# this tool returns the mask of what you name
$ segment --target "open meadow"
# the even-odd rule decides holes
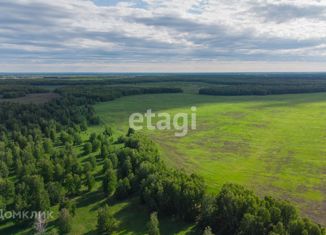
[[[239,183],[252,189],[260,195],[271,195],[279,198],[291,200],[301,210],[302,214],[324,224],[326,220],[326,167],[326,93],[318,93],[314,94],[280,95],[259,97],[255,96],[229,97],[196,95],[197,94],[161,94],[126,97],[109,102],[99,103],[95,106],[96,112],[104,123],[108,124],[121,134],[128,130],[128,116],[134,112],[145,113],[148,108],[155,112],[167,112],[173,114],[180,112],[190,113],[190,106],[197,106],[197,130],[191,131],[184,137],[174,137],[174,131],[143,130],[159,145],[163,159],[172,167],[183,168],[190,172],[195,172],[204,177],[209,191],[214,192],[218,191],[223,183],[230,182]]]

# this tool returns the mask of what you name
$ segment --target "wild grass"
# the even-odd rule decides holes
[[[316,94],[284,95],[257,97],[216,97],[191,94],[167,94],[126,97],[110,102],[96,104],[96,111],[104,122],[113,127],[116,132],[124,134],[128,127],[128,118],[131,113],[136,112],[145,113],[148,108],[155,112],[167,112],[173,115],[179,112],[190,112],[190,106],[197,106],[197,130],[191,131],[185,137],[179,138],[174,136],[175,131],[143,130],[157,142],[164,160],[172,167],[183,168],[190,172],[195,172],[204,177],[206,181],[210,192],[217,192],[223,183],[232,182],[242,184],[254,190],[261,195],[271,195],[276,197],[290,200],[299,207],[302,213],[318,222],[324,223],[326,219],[326,117],[326,94],[321,92]]]

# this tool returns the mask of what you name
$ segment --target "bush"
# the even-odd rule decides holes
[[[151,235],[160,235],[159,224],[159,222],[157,217],[157,213],[155,212],[153,212],[152,214],[151,212],[150,219],[147,225],[148,229],[148,234]]]
[[[114,218],[112,213],[108,205],[105,205],[103,208],[98,211],[97,230],[98,234],[102,234],[109,235],[113,233],[117,227],[117,220]]]
[[[64,208],[60,210],[58,221],[58,225],[60,233],[61,234],[66,234],[70,232],[72,227],[72,219],[70,215],[69,210],[65,208]]]

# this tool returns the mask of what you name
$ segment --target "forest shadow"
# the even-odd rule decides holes
[[[93,204],[97,204],[97,203],[105,198],[104,194],[100,191],[94,191],[82,195],[81,197],[77,199],[76,205],[78,208],[81,207],[86,207]]]
[[[96,235],[99,233],[95,230],[90,230],[92,231],[89,231],[83,234],[86,235]]]
[[[132,232],[138,234],[147,234],[147,225],[149,218],[150,214],[147,208],[143,205],[141,205],[138,198],[134,198],[130,200],[128,204],[115,214],[115,216],[120,222],[119,226],[120,230],[123,234]],[[159,216],[160,228],[161,234],[164,235],[176,234],[182,231],[187,231],[193,225],[174,218],[163,216]],[[194,229],[189,232],[184,233],[189,235],[196,234]]]

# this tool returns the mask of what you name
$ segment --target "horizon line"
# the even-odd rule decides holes
[[[287,73],[287,74],[292,73],[306,73],[310,74],[315,73],[313,74],[322,73],[326,73],[326,69],[325,71],[240,71],[234,72],[230,71],[224,72],[204,72],[206,71],[198,72],[179,72],[181,71],[175,72],[159,72],[161,71],[149,72],[146,71],[142,72],[91,72],[36,72],[38,71],[32,72],[0,72],[0,75],[13,74],[65,74],[241,74],[245,73],[258,74],[266,74],[266,73],[270,74],[274,74]]]

